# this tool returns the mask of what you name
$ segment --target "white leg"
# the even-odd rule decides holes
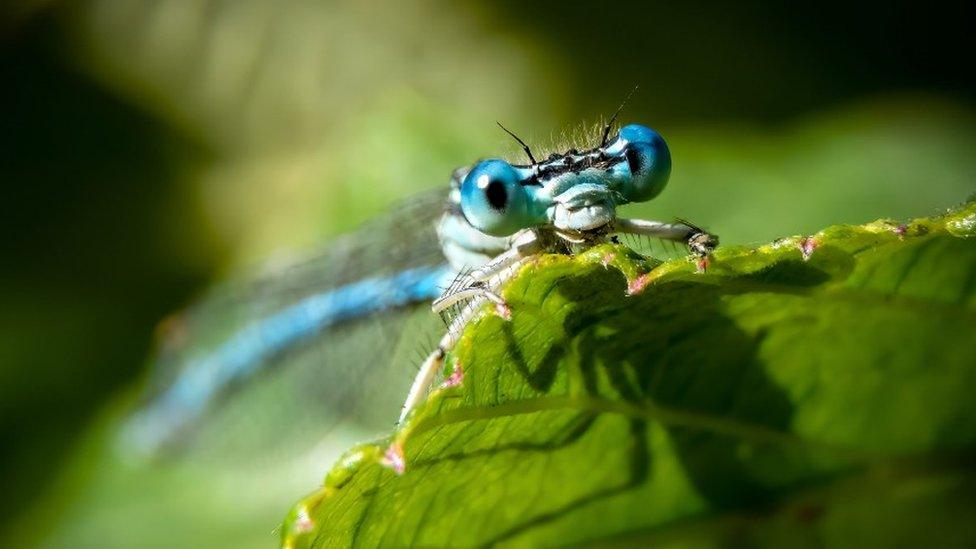
[[[445,310],[459,302],[473,299],[478,297],[482,297],[494,303],[498,306],[505,306],[505,301],[501,296],[491,290],[483,284],[472,285],[467,287],[440,297],[433,302],[431,307],[433,312],[439,313]]]
[[[510,249],[500,254],[484,265],[470,272],[468,276],[472,279],[478,281],[484,281],[502,271],[507,267],[525,258],[538,253],[542,250],[545,244],[542,237],[537,231],[530,229],[525,229],[512,236],[510,242]]]
[[[398,423],[402,423],[408,414],[421,400],[432,385],[437,374],[442,368],[446,353],[455,347],[458,342],[465,327],[481,310],[487,302],[493,302],[498,306],[508,307],[497,292],[502,285],[515,276],[518,271],[517,265],[512,265],[511,269],[497,273],[488,280],[486,284],[472,290],[477,290],[472,298],[452,321],[437,347],[423,362],[416,376],[401,410]]]
[[[718,244],[718,237],[710,234],[703,230],[685,223],[667,223],[636,219],[619,218],[615,221],[614,232],[620,233],[640,235],[682,242],[686,243],[696,255],[707,256]]]
[[[494,258],[484,265],[466,274],[440,297],[432,303],[432,310],[439,313],[459,302],[479,296],[485,297],[500,307],[505,307],[503,299],[492,291],[492,287],[498,288],[498,284],[491,284],[490,280],[509,267],[515,268],[516,264],[537,253],[543,248],[543,242],[540,236],[536,231],[529,229],[518,232],[512,237],[509,249]]]
[[[485,299],[477,298],[469,302],[462,311],[451,323],[446,333],[439,342],[437,347],[423,362],[414,380],[401,410],[398,423],[402,423],[408,414],[421,400],[432,385],[437,374],[442,368],[446,353],[456,345],[465,325],[473,318],[475,314],[485,303]]]
[[[614,232],[633,234],[678,241],[684,241],[697,230],[696,229],[683,223],[668,223],[637,219],[630,219],[620,218],[615,221],[614,228]]]

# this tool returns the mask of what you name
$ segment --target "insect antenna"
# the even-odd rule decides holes
[[[609,133],[617,117],[629,100],[637,90],[639,88],[639,84],[634,87],[621,104],[605,126],[602,136],[600,148],[606,147]]]
[[[501,123],[496,121],[496,123],[501,129],[507,133],[513,138],[522,146],[524,151],[527,155],[533,165],[537,163],[528,145],[521,139],[515,134],[503,126]]]

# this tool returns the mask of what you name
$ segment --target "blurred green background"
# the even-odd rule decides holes
[[[976,191],[976,120],[973,108],[976,75],[964,60],[973,49],[972,9],[947,2],[866,4],[823,2],[769,6],[766,2],[698,3],[425,2],[95,0],[86,2],[15,2],[0,8],[0,102],[5,108],[0,156],[3,269],[0,287],[0,525],[18,544],[45,541],[47,526],[77,512],[63,486],[84,486],[74,465],[94,424],[141,378],[156,323],[229,273],[320,244],[418,190],[445,186],[452,167],[514,148],[493,122],[500,119],[530,143],[550,143],[612,112],[635,83],[641,86],[620,119],[654,126],[670,141],[675,167],[670,186],[658,201],[629,210],[632,215],[688,218],[721,235],[724,243],[750,243],[814,230],[827,224],[932,214]],[[273,520],[286,510],[276,500],[268,505]],[[264,536],[275,523],[257,528]]]

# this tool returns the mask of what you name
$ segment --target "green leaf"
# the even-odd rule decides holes
[[[467,328],[448,365],[463,364],[463,385],[437,390],[393,436],[391,448],[402,448],[407,467],[401,476],[381,464],[387,443],[356,447],[331,471],[322,488],[295,506],[281,528],[287,547],[445,545],[606,543],[711,544],[745,540],[769,547],[802,540],[853,545],[871,543],[976,542],[976,475],[967,463],[976,445],[976,264],[976,201],[947,214],[902,225],[884,220],[861,226],[834,226],[809,237],[790,237],[758,248],[720,247],[705,274],[687,259],[654,264],[618,245],[601,246],[575,257],[545,256],[528,266],[504,290],[515,316],[509,322],[488,313]]]

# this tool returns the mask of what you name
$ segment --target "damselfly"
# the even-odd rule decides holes
[[[327,373],[366,369],[389,370],[369,363],[368,354],[321,360],[346,322],[378,313],[392,314],[413,303],[432,301],[435,313],[454,308],[447,331],[421,365],[400,410],[400,422],[420,402],[443,368],[444,357],[457,342],[463,327],[491,303],[499,315],[511,314],[499,290],[524,262],[541,253],[570,253],[626,233],[686,243],[703,267],[718,238],[684,222],[665,223],[617,217],[619,205],[650,200],[664,189],[671,171],[671,154],[662,136],[642,125],[626,125],[611,136],[615,113],[592,148],[555,153],[538,162],[524,141],[505,130],[521,144],[529,162],[519,165],[495,158],[454,171],[447,199],[432,195],[424,196],[359,231],[358,236],[338,241],[320,256],[270,273],[257,281],[224,289],[179,319],[160,352],[151,395],[123,428],[123,444],[141,453],[153,453],[199,428],[199,420],[250,377],[269,376],[283,362],[303,362],[325,382],[296,386],[264,398],[296,399],[292,420],[299,422],[306,416],[309,399],[288,392],[320,394],[322,407],[335,407],[337,399],[346,412],[368,417],[371,410],[388,409],[389,395],[338,390],[354,377]],[[379,388],[401,383],[378,383]],[[269,441],[276,437],[269,428]]]

